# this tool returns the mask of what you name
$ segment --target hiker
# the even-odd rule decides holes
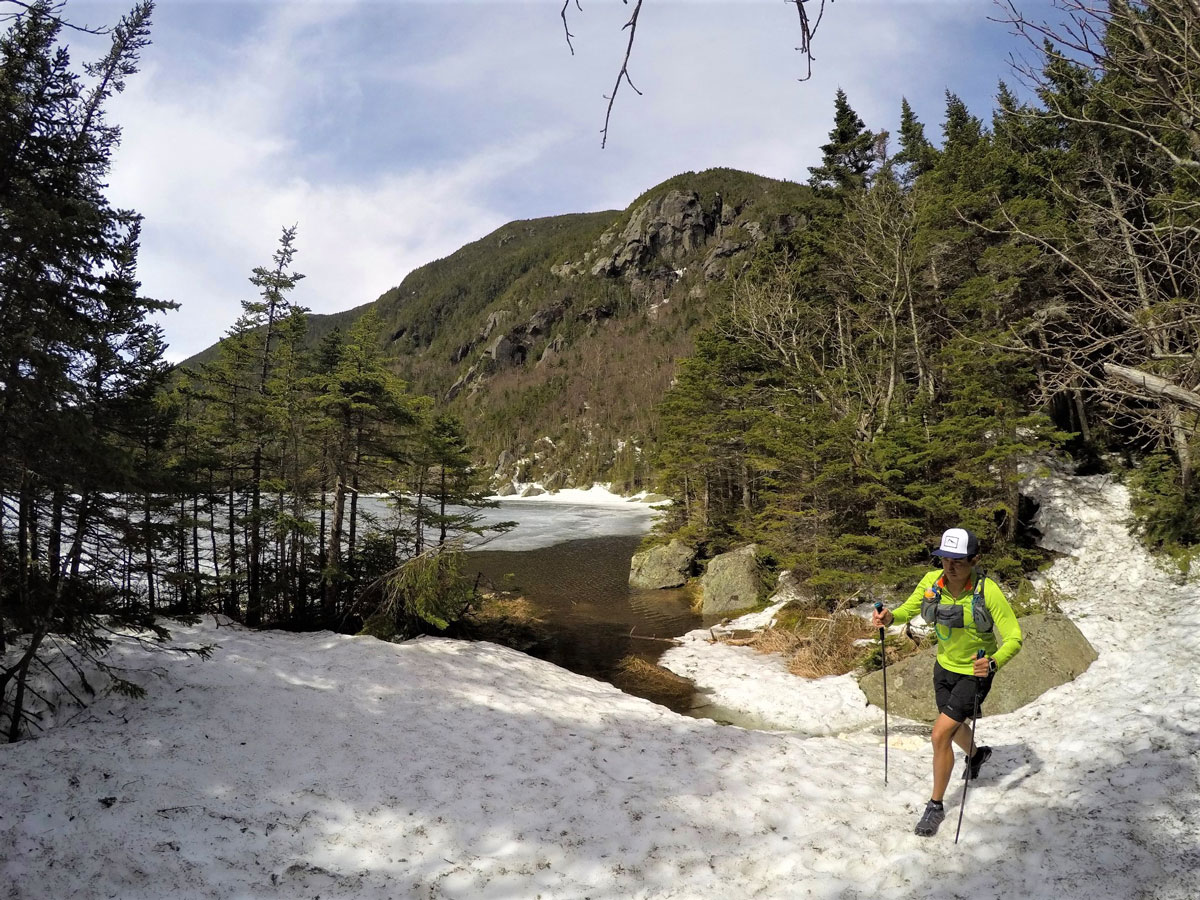
[[[933,727],[933,793],[914,831],[921,836],[933,836],[944,819],[943,799],[954,765],[953,743],[965,751],[964,778],[974,780],[992,752],[989,746],[974,746],[970,727],[964,727],[967,719],[978,715],[978,708],[990,690],[995,673],[1019,652],[1022,644],[1021,628],[1000,586],[977,567],[980,560],[979,541],[974,534],[960,527],[946,530],[934,555],[941,558],[942,568],[926,574],[906,601],[895,609],[876,611],[873,617],[875,627],[907,623],[919,613],[937,634],[937,651],[933,677],[938,716]],[[983,658],[976,658],[979,649],[984,650]]]

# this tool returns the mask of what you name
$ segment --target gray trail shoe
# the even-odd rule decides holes
[[[934,835],[945,818],[945,812],[943,806],[931,800],[927,805],[922,816],[916,826],[915,833],[920,836],[930,836]]]
[[[977,746],[975,754],[969,757],[965,757],[964,779],[973,780],[978,778],[979,772],[985,762],[989,759],[992,754],[992,749],[988,746]]]

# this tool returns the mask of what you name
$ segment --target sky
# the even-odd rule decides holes
[[[662,663],[693,678],[714,702],[773,724],[769,730],[726,726],[680,714],[496,644],[425,638],[394,644],[363,636],[250,630],[215,619],[171,628],[183,646],[213,646],[210,660],[147,650],[118,637],[111,662],[148,691],[142,699],[102,692],[83,710],[63,690],[79,680],[63,659],[51,660],[63,682],[31,669],[44,734],[0,749],[0,881],[9,900],[57,900],[68,897],[377,900],[725,900],[730,897],[775,900],[958,900],[1001,897],[1028,900],[1193,900],[1200,895],[1200,767],[1195,659],[1200,652],[1200,613],[1195,589],[1159,565],[1128,531],[1129,491],[1109,477],[1037,477],[1022,489],[1041,503],[1035,524],[1058,561],[1037,579],[1050,579],[1065,596],[1064,609],[1099,654],[1086,670],[1014,712],[979,718],[975,740],[994,752],[965,791],[960,753],[945,798],[947,819],[933,838],[912,833],[931,790],[929,728],[890,716],[886,784],[881,710],[867,706],[851,674],[813,681],[786,674],[781,657],[710,641],[705,629],[666,651]],[[1042,653],[1030,637],[1013,664]],[[762,627],[762,614],[729,627]]]
[[[998,19],[1004,11],[989,0],[839,0],[829,6],[817,33],[812,79],[804,81],[796,9],[778,0],[646,0],[629,66],[640,96],[624,85],[616,97],[606,149],[600,149],[605,110],[624,52],[629,7],[614,0],[582,0],[567,11],[575,53],[568,47],[557,0],[160,0],[141,70],[108,110],[124,133],[110,177],[110,200],[145,216],[140,271],[144,294],[181,305],[162,319],[172,360],[182,359],[217,341],[256,292],[247,282],[254,267],[269,264],[283,227],[298,226],[296,270],[306,275],[292,299],[318,313],[336,312],[371,301],[416,269],[514,220],[625,207],[641,192],[680,172],[725,165],[776,178],[804,181],[832,124],[834,92],[841,87],[869,128],[897,131],[901,98],[906,96],[936,141],[949,88],[986,121],[999,79],[1015,81],[1008,58],[1027,49]],[[117,0],[68,0],[67,13],[76,23],[112,24],[128,5]],[[76,63],[96,55],[96,40],[68,33]],[[1034,17],[1044,13],[1049,0],[1029,0],[1021,10]]]

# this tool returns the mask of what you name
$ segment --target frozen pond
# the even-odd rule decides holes
[[[500,508],[477,510],[482,525],[511,521],[519,522],[518,526],[505,534],[488,536],[468,543],[468,549],[486,549],[492,551],[516,551],[535,550],[577,539],[643,535],[649,531],[658,513],[647,504],[615,498],[599,502],[589,502],[582,496],[594,492],[572,491],[557,495],[547,495],[535,498],[502,498]],[[381,499],[365,497],[360,500],[360,510],[383,517],[391,512],[389,506]]]

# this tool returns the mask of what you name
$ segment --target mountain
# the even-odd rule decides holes
[[[513,222],[443,258],[413,271],[397,286],[371,303],[337,314],[310,316],[310,340],[315,342],[335,328],[345,329],[369,308],[383,321],[387,353],[414,391],[432,396],[467,423],[468,435],[499,489],[512,480],[540,481],[552,488],[612,481],[624,488],[642,486],[650,473],[644,453],[653,443],[656,427],[655,406],[671,383],[676,360],[690,352],[696,332],[726,300],[732,275],[748,264],[757,248],[805,226],[805,212],[815,201],[808,187],[729,169],[680,174],[640,195],[625,210],[574,214]],[[212,357],[211,347],[184,365]]]

